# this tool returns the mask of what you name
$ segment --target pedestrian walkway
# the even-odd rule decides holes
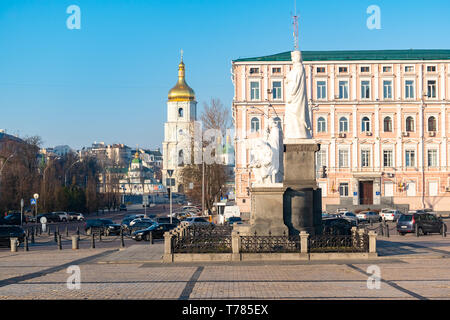
[[[140,244],[132,245],[128,247],[115,252],[96,260],[97,263],[155,263],[162,262],[164,251],[164,241],[160,241],[153,244],[144,245]]]

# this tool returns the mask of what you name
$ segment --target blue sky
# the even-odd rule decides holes
[[[136,0],[0,0],[0,129],[6,129],[8,133],[22,136],[41,135],[45,147],[66,144],[77,149],[97,141],[153,148],[160,147],[163,139],[163,125],[166,119],[166,103],[168,90],[176,83],[180,49],[184,50],[188,84],[195,90],[200,113],[204,103],[212,98],[220,98],[227,107],[231,107],[233,88],[230,77],[231,59],[265,55],[292,50],[292,14],[295,0],[270,1],[260,0],[169,1]],[[305,1],[297,0],[297,11],[300,16],[300,45],[302,50],[405,49],[450,49],[450,20],[447,16],[450,9],[449,0],[387,0],[343,0]],[[381,30],[369,30],[365,24],[369,15],[365,11],[369,5],[378,5],[381,10]],[[73,4],[81,8],[81,30],[68,30],[66,8]]]

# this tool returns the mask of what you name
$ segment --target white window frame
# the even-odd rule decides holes
[[[437,132],[436,133],[439,131],[439,115],[436,113],[427,113],[425,116],[426,121],[425,126],[426,126],[426,130],[427,132],[431,132],[429,129],[428,122],[430,117],[434,117],[436,122],[436,130],[432,132]]]
[[[403,72],[404,70],[404,73],[410,74],[415,72],[415,65],[411,65],[407,64],[408,65],[404,65]],[[412,71],[407,71],[406,68],[408,67],[412,67]]]
[[[360,92],[361,100],[369,100],[371,99],[372,93],[371,81],[372,80],[368,79],[361,78],[360,81]],[[363,82],[368,82],[368,85],[369,93],[368,97],[363,96]]]
[[[426,94],[425,98],[429,100],[438,100],[439,94],[439,86],[438,79],[436,78],[429,78],[425,79],[426,90],[427,91],[423,90],[428,94],[428,82],[431,81],[435,81],[435,96],[433,97],[429,97]]]
[[[405,148],[404,155],[405,159],[404,157],[405,168],[416,168],[417,166],[417,152],[416,148],[406,147]],[[407,158],[408,153],[412,154],[410,152],[413,152],[414,158],[414,162],[411,166],[411,157],[409,157],[409,161],[410,163],[409,166],[407,162],[408,156]]]
[[[371,160],[372,155],[371,148],[367,147],[361,147],[360,152],[360,167],[363,168],[371,168],[372,166],[372,158]],[[367,153],[366,152],[368,153],[367,159],[368,165],[364,166],[363,163],[363,153]]]
[[[393,100],[394,98],[394,80],[391,78],[383,78],[382,81],[382,91],[383,100]],[[391,89],[391,96],[389,97],[385,97],[385,84],[384,86],[385,81],[390,81],[391,83],[390,87]]]
[[[261,125],[262,127],[261,121],[261,117],[258,115],[250,115],[250,131],[252,134],[261,132]],[[258,121],[258,130],[253,130],[253,120],[255,117]]]
[[[349,197],[350,191],[349,193],[350,189],[350,183],[348,182],[339,182],[339,186],[338,188],[339,192],[339,196],[342,197]],[[341,185],[346,185],[346,195],[342,195],[341,191],[342,189],[341,190]]]
[[[438,66],[435,64],[426,64],[425,67],[425,72],[427,73],[436,74],[438,71]],[[435,69],[435,71],[428,71],[428,67],[434,67]]]
[[[349,65],[337,65],[337,74],[349,74],[350,70]],[[347,68],[347,71],[345,72],[340,72],[339,68]]]
[[[371,115],[367,114],[361,114],[360,119],[360,125],[361,129],[360,132],[363,133],[368,132],[372,132],[372,122]],[[369,130],[362,130],[364,129],[363,126],[363,118],[365,118],[366,116],[369,120]]]
[[[328,83],[327,79],[325,79],[317,78],[315,83],[316,85],[316,99],[319,100],[326,100],[328,96]],[[325,97],[319,97],[319,82],[324,82],[325,84]]]
[[[416,96],[416,83],[415,79],[409,78],[405,78],[404,81],[404,99],[407,100],[414,100]],[[412,81],[412,92],[413,96],[411,97],[407,97],[407,93],[409,93],[409,90],[407,90],[407,83],[408,81]]]
[[[416,127],[417,127],[416,125],[417,123],[416,119],[415,114],[407,113],[408,114],[404,114],[404,120],[405,128],[405,132],[412,132],[412,133],[416,132]],[[407,128],[407,121],[406,123],[408,117],[412,117],[413,119],[413,126],[414,126],[412,131],[408,131]]]
[[[338,167],[341,168],[349,168],[350,166],[350,147],[341,147],[339,148],[338,149]],[[346,152],[346,158],[347,156],[346,163],[341,163],[341,151]]]
[[[327,73],[327,66],[325,65],[317,65],[315,66],[314,67],[314,74],[319,76],[322,75],[326,75]],[[317,68],[324,68],[325,70],[325,72],[321,73],[320,74],[317,70]]]
[[[439,146],[428,146],[426,152],[426,161],[427,167],[432,168],[438,168],[439,166]],[[434,151],[435,153],[435,161],[434,165],[430,165],[429,159],[430,161],[429,154],[430,151]]]
[[[394,118],[395,117],[391,114],[382,114],[381,117],[382,122],[381,126],[382,128],[382,132],[391,133],[395,132],[394,123],[395,123]],[[385,131],[384,119],[388,117],[391,119],[391,131]]]
[[[371,65],[359,65],[359,73],[365,75],[371,73]],[[364,67],[368,67],[369,69],[369,71],[365,72],[363,72],[360,70]]]
[[[338,77],[338,93],[337,95],[339,100],[349,100],[350,98],[350,82],[348,78],[343,78],[339,79]],[[347,97],[341,97],[340,92],[341,94],[341,88],[340,83],[342,82],[346,82],[347,92]]]
[[[346,115],[338,115],[338,132],[341,133],[348,133],[349,131],[349,122],[350,124],[349,117]],[[341,130],[341,120],[343,117],[346,121],[346,130]]]
[[[394,69],[393,65],[392,64],[390,65],[382,65],[381,69],[381,73],[384,74],[392,74]],[[385,66],[386,67],[388,67],[392,70],[388,71],[384,71]]]
[[[272,94],[271,98],[275,101],[278,101],[283,100],[283,79],[272,79],[271,83],[272,89]],[[279,89],[280,96],[275,98],[273,97],[274,93],[274,82],[279,82],[281,85]]]
[[[327,133],[327,116],[323,114],[317,114],[316,125],[316,133]],[[319,121],[322,117],[324,120],[324,129],[323,131],[319,131],[320,128]]]
[[[249,80],[250,96],[250,100],[253,101],[257,101],[261,100],[261,81],[259,80],[251,79]],[[258,94],[258,98],[252,98],[253,93],[252,84],[252,83],[256,83],[258,84],[258,88],[257,90]]]
[[[394,148],[392,147],[384,147],[382,150],[382,158],[381,160],[383,169],[384,168],[391,168],[395,167],[395,163],[394,161],[395,157],[394,152]],[[390,158],[391,165],[389,166],[387,166],[386,167],[384,159],[385,160],[384,154],[385,156],[385,151],[390,151],[391,155],[391,160]]]

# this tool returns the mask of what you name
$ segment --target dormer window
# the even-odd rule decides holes
[[[325,67],[317,67],[316,72],[319,73],[325,73]]]
[[[250,68],[250,74],[255,74],[259,73],[259,68]]]
[[[348,67],[339,67],[339,73],[348,73]]]
[[[272,69],[272,73],[275,74],[280,74],[281,72],[281,67],[275,67],[273,68]]]

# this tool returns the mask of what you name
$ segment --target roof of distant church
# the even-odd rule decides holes
[[[364,50],[342,51],[302,51],[302,57],[304,61],[347,61],[351,60],[355,61],[362,60],[450,60],[450,49],[410,49],[408,50]],[[241,58],[232,61],[234,62],[246,62],[269,61],[291,61],[291,51],[276,54],[250,58]]]

